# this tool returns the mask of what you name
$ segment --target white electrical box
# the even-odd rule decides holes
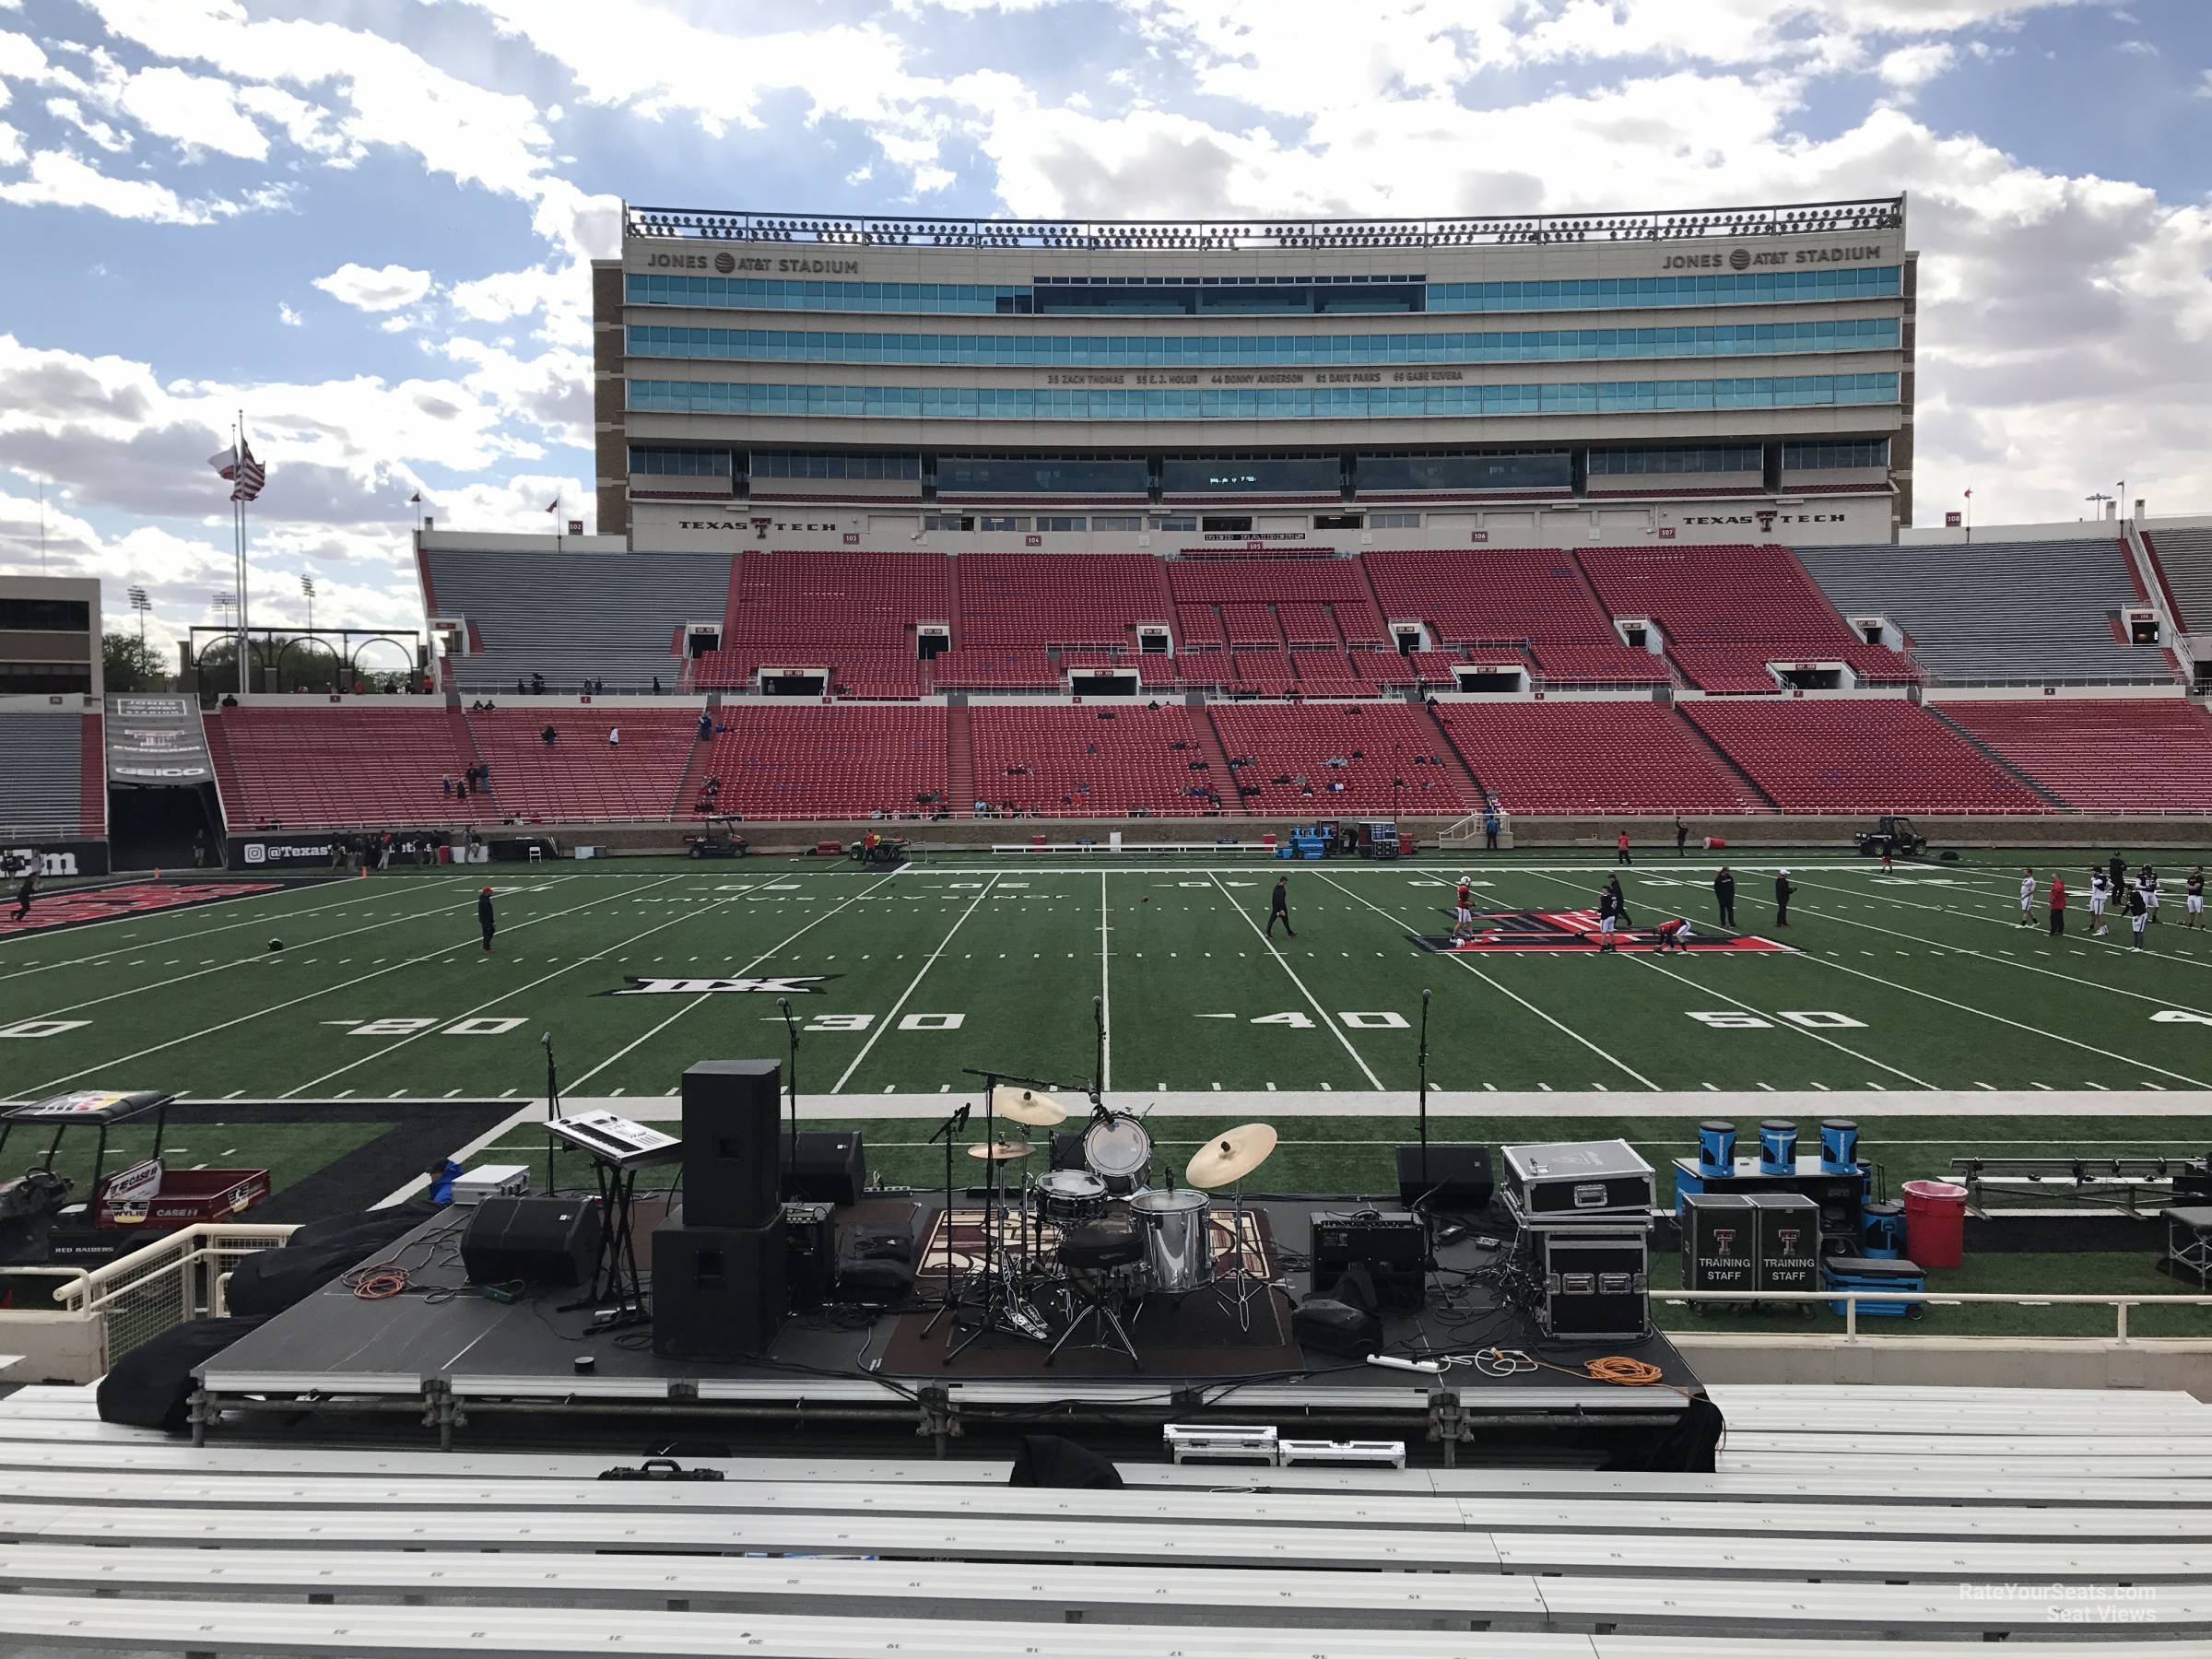
[[[470,1169],[455,1179],[453,1190],[453,1204],[463,1206],[473,1206],[487,1197],[524,1195],[529,1189],[529,1170],[524,1165],[494,1165]]]

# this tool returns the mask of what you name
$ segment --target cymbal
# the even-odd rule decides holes
[[[1234,1127],[1213,1137],[1191,1158],[1185,1172],[1185,1183],[1198,1189],[1210,1189],[1232,1184],[1258,1169],[1277,1147],[1277,1131],[1270,1124],[1256,1123]]]
[[[992,1091],[991,1111],[996,1117],[1032,1127],[1053,1127],[1065,1122],[1070,1114],[1053,1096],[1010,1085],[1000,1085]]]
[[[1014,1161],[1027,1159],[1030,1154],[1030,1147],[1024,1143],[1008,1141],[971,1144],[966,1149],[968,1156],[974,1159],[994,1161]]]

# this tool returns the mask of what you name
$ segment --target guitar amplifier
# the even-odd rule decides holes
[[[1653,1177],[1652,1167],[1623,1139],[1594,1142],[1507,1146],[1500,1148],[1505,1172],[1505,1192],[1526,1221],[1538,1226],[1549,1221],[1591,1217],[1647,1218],[1653,1205]]]
[[[1425,1232],[1418,1218],[1406,1211],[1361,1211],[1312,1212],[1312,1289],[1314,1296],[1326,1296],[1347,1268],[1355,1265],[1367,1266],[1375,1285],[1378,1300],[1386,1310],[1419,1308],[1428,1254]]]

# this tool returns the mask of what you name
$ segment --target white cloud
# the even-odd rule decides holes
[[[328,91],[335,106],[330,129],[348,146],[390,146],[415,153],[428,171],[489,190],[535,200],[545,188],[550,141],[530,97],[491,90],[451,75],[397,41],[335,23],[251,16],[240,0],[88,0],[111,32],[166,59],[209,64],[241,81],[259,81]]]
[[[131,147],[131,138],[110,124],[86,112],[75,99],[56,97],[46,100],[45,109],[50,115],[78,131],[102,149],[112,153],[119,153]]]
[[[350,262],[325,276],[315,279],[313,285],[342,303],[368,312],[391,312],[421,300],[430,288],[430,273],[393,264],[375,268]]]
[[[2160,56],[2160,49],[2153,42],[2140,39],[2129,39],[2118,42],[2114,49],[2122,53],[2147,57]]]
[[[18,129],[5,123],[0,123],[0,166],[15,166],[21,162],[25,154],[21,135]]]
[[[226,80],[192,75],[171,66],[156,66],[135,74],[120,94],[123,108],[150,132],[189,146],[243,159],[263,159],[268,155],[268,141],[261,130],[240,108],[238,89]]]
[[[122,218],[178,225],[204,225],[213,222],[218,210],[210,205],[184,201],[168,187],[151,180],[124,180],[107,175],[65,151],[41,150],[32,157],[29,179],[0,183],[0,199],[19,204],[88,207]]]
[[[288,303],[279,302],[277,309],[280,324],[291,327],[300,327],[303,325],[303,316]]]
[[[1908,97],[1948,70],[1955,61],[1954,49],[1947,42],[1934,42],[1899,48],[1885,54],[1877,63],[1877,71],[1882,80],[1900,94]]]

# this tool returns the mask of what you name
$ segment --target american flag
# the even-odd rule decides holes
[[[230,499],[235,501],[252,501],[257,498],[266,481],[265,468],[253,454],[249,444],[242,442],[236,450],[228,449],[209,457],[209,465],[217,469],[220,477],[232,484]]]

